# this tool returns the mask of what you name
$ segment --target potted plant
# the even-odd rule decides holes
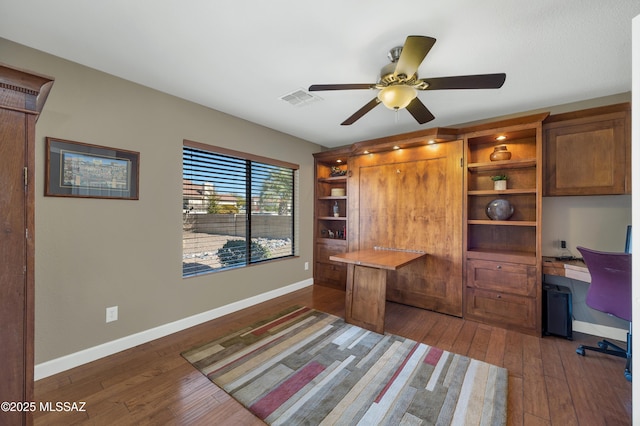
[[[501,175],[491,176],[492,181],[494,181],[494,190],[506,190],[507,188],[507,181],[508,177],[506,175],[502,174]]]

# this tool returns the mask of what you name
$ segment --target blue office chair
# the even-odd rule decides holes
[[[586,304],[592,308],[615,316],[629,322],[629,330],[627,334],[627,348],[624,349],[606,340],[598,341],[598,347],[593,347],[582,345],[575,350],[580,355],[585,356],[585,350],[590,350],[627,359],[624,373],[627,380],[631,381],[632,377],[631,366],[632,352],[631,341],[632,337],[631,330],[632,309],[631,302],[631,253],[616,253],[596,251],[582,247],[576,247],[582,255],[591,276],[591,281],[586,298]]]

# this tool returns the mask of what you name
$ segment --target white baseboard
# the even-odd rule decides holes
[[[572,325],[573,331],[579,332],[604,338],[612,339],[620,341],[625,342],[627,338],[626,335],[628,331],[627,329],[621,329],[604,325],[596,324],[573,320]]]
[[[242,300],[179,320],[115,340],[52,360],[37,364],[34,371],[34,379],[38,380],[90,362],[168,335],[217,318],[312,285],[314,280],[310,278],[306,280]]]

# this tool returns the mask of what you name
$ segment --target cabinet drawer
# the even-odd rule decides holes
[[[496,291],[492,291],[470,288],[466,290],[465,314],[465,318],[474,319],[483,322],[504,326],[509,326],[520,329],[525,329],[536,330],[537,326],[536,305],[535,299]]]
[[[502,262],[471,259],[467,261],[467,278],[466,285],[469,287],[495,291],[524,296],[536,296],[536,291],[537,279],[535,266]]]
[[[342,244],[333,244],[317,243],[316,246],[316,260],[320,262],[331,263],[339,264],[335,262],[329,260],[330,256],[337,254],[346,253],[346,245]]]
[[[323,284],[342,289],[346,288],[347,268],[345,264],[317,262],[315,265],[315,272],[314,281]]]

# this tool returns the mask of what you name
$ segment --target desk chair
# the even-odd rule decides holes
[[[590,307],[630,322],[627,337],[627,348],[624,349],[606,340],[598,341],[598,347],[592,347],[581,345],[575,351],[580,355],[585,356],[585,350],[589,350],[625,358],[627,359],[624,373],[627,380],[631,381],[632,377],[631,368],[632,351],[631,344],[631,321],[632,317],[631,296],[631,253],[623,253],[601,252],[581,247],[576,247],[582,255],[591,276],[591,281],[586,298],[586,304]]]

